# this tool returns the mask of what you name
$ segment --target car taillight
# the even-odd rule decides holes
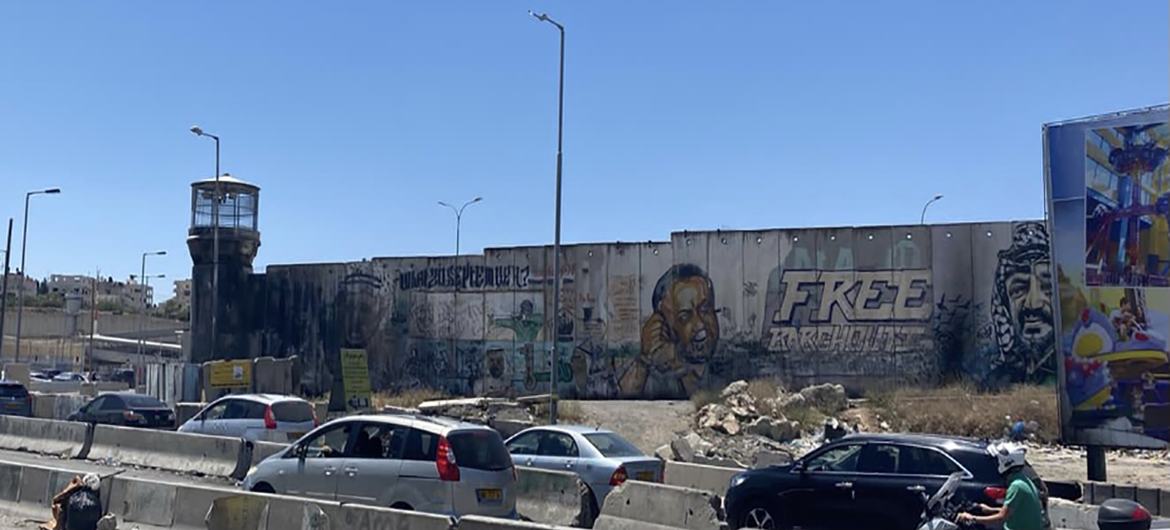
[[[1151,521],[1152,517],[1149,511],[1142,505],[1139,505],[1134,508],[1132,516],[1132,521]],[[1146,526],[1149,526],[1148,522]]]
[[[1002,501],[1006,496],[1006,489],[999,487],[987,487],[983,490],[986,497],[994,501]]]
[[[620,466],[612,473],[610,480],[610,486],[618,486],[624,483],[628,478],[627,472],[624,466]]]
[[[460,479],[460,471],[453,451],[446,437],[440,436],[436,453],[436,464],[439,476],[442,481],[451,481],[458,482]]]
[[[273,410],[271,406],[267,406],[265,410],[264,417],[264,424],[266,429],[277,429],[277,424],[275,419]]]
[[[144,417],[132,411],[123,411],[122,413],[124,420],[129,421],[139,421],[145,418]]]

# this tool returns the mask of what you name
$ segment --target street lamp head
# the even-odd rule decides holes
[[[165,255],[168,253],[164,250],[162,250],[156,252],[155,255],[159,255],[160,256]]]
[[[204,135],[204,131],[198,126],[192,126],[190,129],[191,132],[198,136],[202,136]]]
[[[541,21],[546,21],[548,17],[545,13],[538,14],[530,10],[529,9],[528,13],[535,18]]]
[[[62,191],[58,188],[51,188],[43,191],[43,193],[48,194],[58,194]]]
[[[441,206],[448,207],[453,207],[453,206],[443,201],[437,201],[437,204]]]
[[[934,200],[939,200],[943,198],[943,195],[941,194],[936,194],[933,199]]]
[[[475,203],[480,202],[484,199],[481,197],[476,197],[470,202]]]

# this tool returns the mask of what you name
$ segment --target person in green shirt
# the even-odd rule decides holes
[[[1005,444],[995,444],[989,447],[989,451],[997,458],[999,472],[1007,478],[1008,490],[1002,507],[996,507],[980,504],[979,508],[987,515],[977,515],[970,513],[963,513],[958,516],[959,522],[986,523],[1003,523],[1004,530],[1047,530],[1049,526],[1040,494],[1036,486],[1023,472],[1026,466],[1025,451],[1023,447]]]

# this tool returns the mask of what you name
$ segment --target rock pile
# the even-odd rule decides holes
[[[850,406],[844,389],[841,385],[827,384],[809,386],[795,393],[787,393],[780,389],[775,396],[752,395],[747,381],[735,381],[722,390],[717,401],[701,407],[695,414],[693,430],[681,433],[669,447],[664,446],[656,452],[661,457],[681,461],[723,466],[756,467],[783,463],[821,444],[826,438],[833,439],[850,432],[850,427],[835,417]],[[826,424],[804,424],[791,418],[817,418],[826,417]]]

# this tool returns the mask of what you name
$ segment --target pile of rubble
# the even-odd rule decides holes
[[[718,401],[704,406],[695,413],[693,430],[679,433],[674,442],[657,450],[658,457],[679,461],[723,466],[758,467],[785,462],[831,440],[857,430],[836,418],[850,406],[845,390],[841,385],[827,384],[810,386],[792,394],[779,390],[775,396],[752,396],[747,381],[736,381],[722,390]],[[791,417],[825,417],[824,423],[805,425]]]

